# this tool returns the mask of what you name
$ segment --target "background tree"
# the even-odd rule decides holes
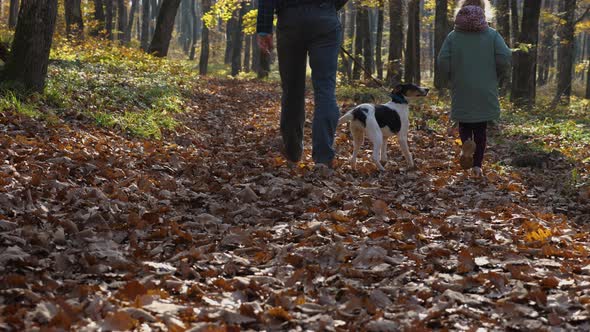
[[[10,29],[14,29],[16,27],[18,15],[19,15],[19,0],[10,0],[9,15],[9,24],[8,24]]]
[[[118,21],[117,36],[117,40],[123,41],[124,43],[124,36],[126,29],[128,21],[127,12],[126,0],[117,0],[117,7]]]
[[[405,61],[405,67],[404,78],[407,83],[414,83],[419,85],[421,81],[420,64],[420,0],[410,0],[408,4],[408,27],[406,48]]]
[[[377,23],[377,27],[375,47],[375,63],[377,72],[377,76],[379,79],[383,79],[383,70],[384,70],[383,66],[382,51],[384,24],[385,17],[384,16],[384,0],[379,0],[378,3]]]
[[[201,51],[199,65],[199,73],[202,75],[206,75],[209,61],[209,47],[210,49],[209,40],[209,29],[203,20],[202,26],[202,30]],[[202,0],[202,4],[203,12],[209,12],[211,9],[211,0]]]
[[[497,0],[497,13],[496,17],[497,19],[497,30],[502,36],[509,45],[510,41],[510,0]],[[501,95],[506,95],[510,82],[510,77],[502,77],[500,83],[499,81]]]
[[[141,33],[141,47],[144,51],[148,51],[149,45],[150,29],[150,0],[142,0],[142,10]]]
[[[232,34],[233,45],[232,45],[231,68],[231,75],[235,77],[238,75],[242,68],[242,64],[241,60],[243,45],[244,34],[242,30],[243,20],[247,7],[240,3],[240,7],[237,11],[237,16],[236,25]]]
[[[559,45],[558,49],[557,76],[557,87],[554,102],[555,104],[561,97],[564,102],[569,103],[571,91],[574,56],[574,42],[575,22],[576,0],[562,0],[560,3],[559,11],[564,14],[562,18],[563,22],[558,29]]]
[[[434,58],[438,57],[440,50],[445,39],[449,32],[448,9],[448,0],[436,0],[435,26],[434,51]],[[443,89],[443,85],[436,61],[434,61],[434,70],[435,74],[434,81],[434,85],[437,89],[441,90]]]
[[[131,0],[131,7],[129,13],[128,21],[126,26],[125,28],[123,40],[126,45],[127,45],[131,42],[133,25],[135,20],[135,15],[137,11],[139,0]]]
[[[512,80],[512,88],[511,99],[516,105],[530,107],[534,105],[536,94],[536,74],[537,60],[538,30],[541,5],[541,1],[535,0],[524,0],[522,22],[517,47],[520,49],[514,53],[514,63],[515,73]]]
[[[83,17],[82,13],[81,0],[64,0],[64,7],[66,26],[66,33],[68,37],[74,37],[78,39],[83,37],[84,28]]]
[[[540,44],[539,42],[538,73],[538,86],[543,86],[548,83],[550,68],[552,65],[555,47],[555,27],[559,24],[560,20],[558,16],[553,11],[558,9],[553,7],[554,2],[546,0],[543,4],[541,15]]]
[[[387,76],[386,80],[390,86],[400,82],[401,83],[403,42],[404,38],[403,23],[403,11],[402,0],[390,0],[389,14],[390,13],[389,49],[387,69]]]
[[[90,34],[93,36],[99,36],[99,35],[104,28],[105,30],[105,18],[104,5],[103,0],[95,0],[93,1],[94,5],[94,18],[96,22],[96,26],[91,30]]]
[[[181,0],[163,0],[159,12],[153,37],[150,45],[149,52],[159,57],[163,57],[167,56],[174,26],[175,17]]]
[[[104,0],[105,4],[105,23],[106,35],[108,39],[113,40],[114,38],[113,30],[114,10],[113,1],[115,0]]]
[[[12,46],[12,51],[5,66],[2,75],[3,81],[13,81],[22,86],[27,90],[38,92],[42,92],[44,88],[47,72],[50,50],[54,32],[57,13],[57,0],[23,0],[21,6],[17,25]]]

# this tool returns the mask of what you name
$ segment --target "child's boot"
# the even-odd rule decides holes
[[[473,167],[474,159],[474,153],[476,149],[476,145],[474,141],[472,140],[467,140],[462,146],[462,150],[460,156],[460,164],[462,168],[466,170],[471,168]]]

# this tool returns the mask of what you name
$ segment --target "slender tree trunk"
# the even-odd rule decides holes
[[[232,17],[227,21],[226,28],[226,43],[224,59],[224,64],[231,64],[232,60],[232,53],[234,46],[234,36],[236,35],[235,31],[237,27],[238,23],[238,9],[232,15]]]
[[[208,66],[209,56],[209,30],[203,21],[202,29],[201,50],[199,66],[199,71],[201,75],[206,75]],[[202,0],[202,8],[203,8],[202,12],[204,13],[208,12],[211,8],[211,0]]]
[[[402,0],[390,0],[390,28],[389,51],[387,70],[387,76],[386,80],[391,87],[401,82],[402,68],[402,62],[403,42],[404,38],[403,31],[403,9]]]
[[[133,24],[135,19],[135,14],[137,10],[139,0],[132,0],[131,10],[130,8],[128,23],[125,30],[124,37],[124,43],[128,45],[130,43],[132,35]]]
[[[113,27],[114,9],[113,2],[115,0],[103,0],[105,1],[106,17],[106,22],[105,24],[107,37],[111,40],[114,40]]]
[[[127,11],[126,0],[117,0],[117,5],[118,19],[117,40],[119,40],[125,42],[125,32],[127,28],[128,19],[127,16]]]
[[[421,80],[420,65],[420,45],[419,41],[420,33],[420,0],[410,0],[408,7],[408,26],[405,68],[405,81],[408,83],[413,83],[419,85]]]
[[[347,71],[348,65],[348,58],[346,54],[341,49],[340,53],[341,61],[339,68],[341,75],[345,78],[346,82],[350,83],[350,78]],[[348,26],[349,22],[348,24],[347,17],[348,11],[346,7],[344,7],[340,13],[341,17],[340,19],[342,27],[343,33],[344,34],[346,33]],[[346,40],[342,45],[345,50],[346,48]]]
[[[163,0],[163,1],[160,7],[160,12],[157,20],[156,27],[152,41],[150,45],[149,53],[153,53],[156,57],[163,57],[167,56],[175,19],[181,0]]]
[[[362,70],[360,64],[364,62],[362,57],[364,56],[363,52],[365,45],[364,39],[369,36],[367,36],[369,32],[365,29],[368,27],[368,12],[366,8],[359,5],[356,9],[356,27],[354,43],[354,57],[357,61],[354,61],[353,70],[353,80],[357,80],[360,79]]]
[[[518,1],[516,0],[510,0],[511,30],[511,41],[510,43],[513,48],[517,43],[518,38],[520,31],[519,32],[520,26],[520,21],[518,11]]]
[[[144,51],[148,51],[149,45],[150,29],[150,20],[151,22],[150,13],[150,0],[143,0],[142,9],[141,33],[141,47]]]
[[[513,76],[511,100],[518,106],[524,106],[531,107],[535,104],[536,90],[536,79],[537,53],[539,30],[539,21],[541,5],[541,1],[535,0],[524,0],[522,24],[518,44],[530,45],[527,51],[519,51],[515,52],[515,73]]]
[[[17,19],[19,15],[19,0],[10,0],[9,19],[9,26],[10,30],[15,28],[17,23]]]
[[[497,0],[497,8],[496,12],[497,24],[498,31],[508,44],[510,44],[510,0]],[[500,93],[503,97],[507,94],[509,87],[510,81],[510,77],[505,77],[507,76],[502,77],[499,83],[500,89]]]
[[[586,99],[590,99],[590,65],[589,65],[586,70],[586,86],[585,97]],[[590,57],[587,57],[587,58],[590,63]]]
[[[189,60],[194,60],[195,58],[196,49],[198,40],[198,34],[199,28],[198,30],[199,20],[200,19],[197,15],[197,1],[191,1],[191,5],[192,23],[192,43],[190,52],[189,56]]]
[[[574,41],[575,23],[576,0],[563,0],[560,4],[559,12],[566,14],[562,18],[565,22],[558,27],[558,36],[560,40],[560,44],[558,50],[558,76],[557,89],[554,103],[561,99],[564,103],[569,104],[571,93],[575,45]]]
[[[236,25],[233,32],[232,38],[233,42],[231,62],[231,74],[233,77],[237,76],[242,69],[241,56],[242,58],[242,50],[244,35],[242,31],[243,20],[243,16],[245,15],[247,8],[243,3],[237,11],[238,16],[236,21]]]
[[[347,23],[348,21],[348,30],[346,35],[348,40],[347,44],[350,44],[347,50],[351,55],[353,52],[353,43],[355,32],[355,19],[356,15],[355,10],[355,6],[353,5],[353,1],[348,1],[346,5],[347,9],[346,10],[348,14]],[[347,60],[345,63],[347,76],[349,83],[352,82],[352,71],[353,65],[352,60],[347,55]]]
[[[384,4],[382,0],[380,0],[378,9],[377,24],[377,28],[375,53],[376,67],[377,71],[377,75],[379,79],[383,79],[383,69],[382,49],[383,41],[384,19]]]
[[[97,22],[96,28],[91,30],[90,34],[93,36],[99,36],[101,32],[105,29],[105,15],[103,5],[103,0],[94,0],[94,17]]]
[[[27,90],[37,92],[42,92],[44,88],[46,78],[50,52],[57,13],[58,0],[23,0],[21,6],[12,46],[12,52],[4,68],[3,79],[9,81],[14,81],[20,84]]]
[[[68,38],[73,37],[77,39],[83,38],[84,25],[83,24],[83,18],[81,4],[81,0],[64,0],[64,7],[66,27],[66,34]]]
[[[550,64],[554,51],[554,44],[555,24],[550,21],[546,22],[543,22],[540,32],[539,56],[538,59],[539,63],[538,68],[538,86],[544,86],[548,81],[549,68]],[[543,10],[549,14],[551,14],[552,9],[552,3],[546,0],[544,3]]]
[[[448,29],[449,25],[448,18],[448,0],[436,0],[435,19],[434,55],[435,60],[437,58],[443,43],[448,33],[449,33]],[[440,74],[438,71],[437,61],[434,61],[434,68],[435,72],[434,83],[435,87],[441,92],[444,88],[444,82],[442,82]]]
[[[370,80],[372,75],[374,72],[374,64],[373,45],[372,40],[373,35],[371,32],[370,17],[369,8],[364,8],[363,21],[362,19],[363,28],[362,26],[363,35],[362,41],[363,47],[363,57],[365,70],[363,75],[365,80]]]

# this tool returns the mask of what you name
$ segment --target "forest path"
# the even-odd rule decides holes
[[[346,162],[352,150],[346,127],[337,129],[338,162],[333,178],[321,178],[313,173],[308,150],[300,166],[290,170],[278,152],[278,111],[280,95],[276,85],[268,83],[205,79],[188,111],[177,117],[184,124],[177,133],[166,133],[161,141],[135,139],[76,120],[49,124],[12,116],[0,116],[0,155],[5,161],[0,168],[0,328],[26,330],[38,325],[61,327],[81,331],[161,328],[176,331],[192,328],[196,331],[257,330],[361,330],[378,331],[487,328],[491,330],[538,330],[558,326],[568,330],[590,330],[590,270],[588,225],[578,225],[555,213],[518,175],[491,166],[484,181],[466,178],[456,165],[457,146],[453,139],[420,130],[412,131],[410,148],[418,162],[417,171],[407,171],[397,144],[390,143],[390,162],[381,175],[364,155],[358,170],[353,172]],[[490,151],[492,161],[498,158],[500,148]]]

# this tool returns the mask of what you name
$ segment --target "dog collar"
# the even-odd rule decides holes
[[[408,102],[406,98],[402,95],[396,94],[392,94],[391,97],[393,102],[397,104],[408,104]]]

